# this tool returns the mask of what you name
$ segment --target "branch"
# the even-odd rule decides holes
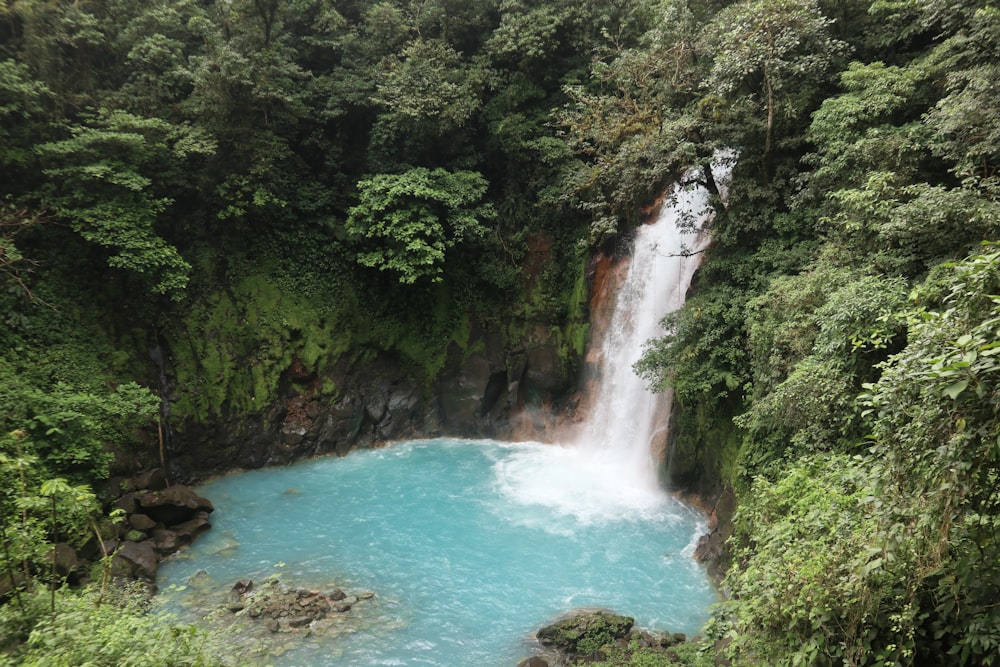
[[[661,253],[658,249],[658,244],[655,244],[652,248],[653,252],[662,257],[678,257],[685,258],[694,256],[705,252],[709,249],[706,247],[699,250],[691,250],[682,246],[679,252],[673,253]]]
[[[4,278],[8,281],[16,283],[27,297],[32,301],[37,300],[26,283],[26,274],[30,273],[41,264],[37,261],[29,258],[23,257],[14,245],[14,238],[20,233],[27,229],[46,221],[45,215],[41,212],[31,212],[25,208],[17,208],[8,203],[0,206],[0,279]]]

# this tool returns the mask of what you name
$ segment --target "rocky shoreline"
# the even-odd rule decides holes
[[[200,535],[212,527],[207,517],[215,510],[213,504],[186,485],[169,484],[164,470],[157,468],[130,479],[116,478],[106,484],[101,496],[106,511],[110,517],[97,526],[97,535],[77,550],[65,542],[55,544],[53,559],[56,573],[71,586],[80,586],[89,583],[97,565],[102,563],[106,575],[118,582],[141,582],[151,594],[155,591],[158,565],[162,559],[190,544]]]
[[[284,587],[277,577],[271,577],[258,587],[249,579],[240,580],[230,589],[224,608],[236,617],[247,622],[261,625],[272,633],[291,633],[306,637],[315,634],[326,635],[339,626],[343,626],[345,617],[358,605],[373,600],[376,595],[369,590],[349,594],[338,588],[328,591]]]

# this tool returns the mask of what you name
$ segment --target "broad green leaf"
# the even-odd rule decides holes
[[[968,387],[969,381],[967,380],[961,380],[950,385],[942,391],[943,393],[953,399],[955,399]]]

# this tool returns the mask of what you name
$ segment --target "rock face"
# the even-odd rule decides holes
[[[705,566],[710,577],[718,583],[724,578],[729,559],[725,545],[733,530],[733,519],[736,508],[736,498],[732,488],[727,487],[715,502],[709,513],[708,533],[700,537],[694,553],[694,558]]]
[[[570,395],[575,386],[575,368],[562,355],[548,328],[539,328],[524,339],[523,347],[512,348],[501,332],[474,330],[465,352],[453,343],[437,380],[430,387],[414,379],[403,361],[385,352],[364,364],[364,368],[344,366],[325,370],[299,368],[289,369],[290,378],[311,377],[310,386],[326,383],[338,388],[334,400],[315,395],[298,381],[289,381],[278,400],[258,413],[247,415],[220,415],[206,423],[174,421],[172,447],[168,460],[170,479],[199,479],[221,471],[286,464],[299,459],[330,454],[343,455],[356,448],[375,446],[385,441],[456,434],[463,437],[503,437],[511,435],[510,416],[527,407],[557,406]]]

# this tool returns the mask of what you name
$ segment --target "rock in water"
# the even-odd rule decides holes
[[[618,640],[628,637],[634,624],[634,618],[598,611],[584,611],[542,628],[535,634],[542,645],[555,649],[569,656],[581,657],[594,655],[603,647],[614,643]]]
[[[537,656],[533,656],[519,662],[517,667],[549,667],[549,663],[541,657]]]

